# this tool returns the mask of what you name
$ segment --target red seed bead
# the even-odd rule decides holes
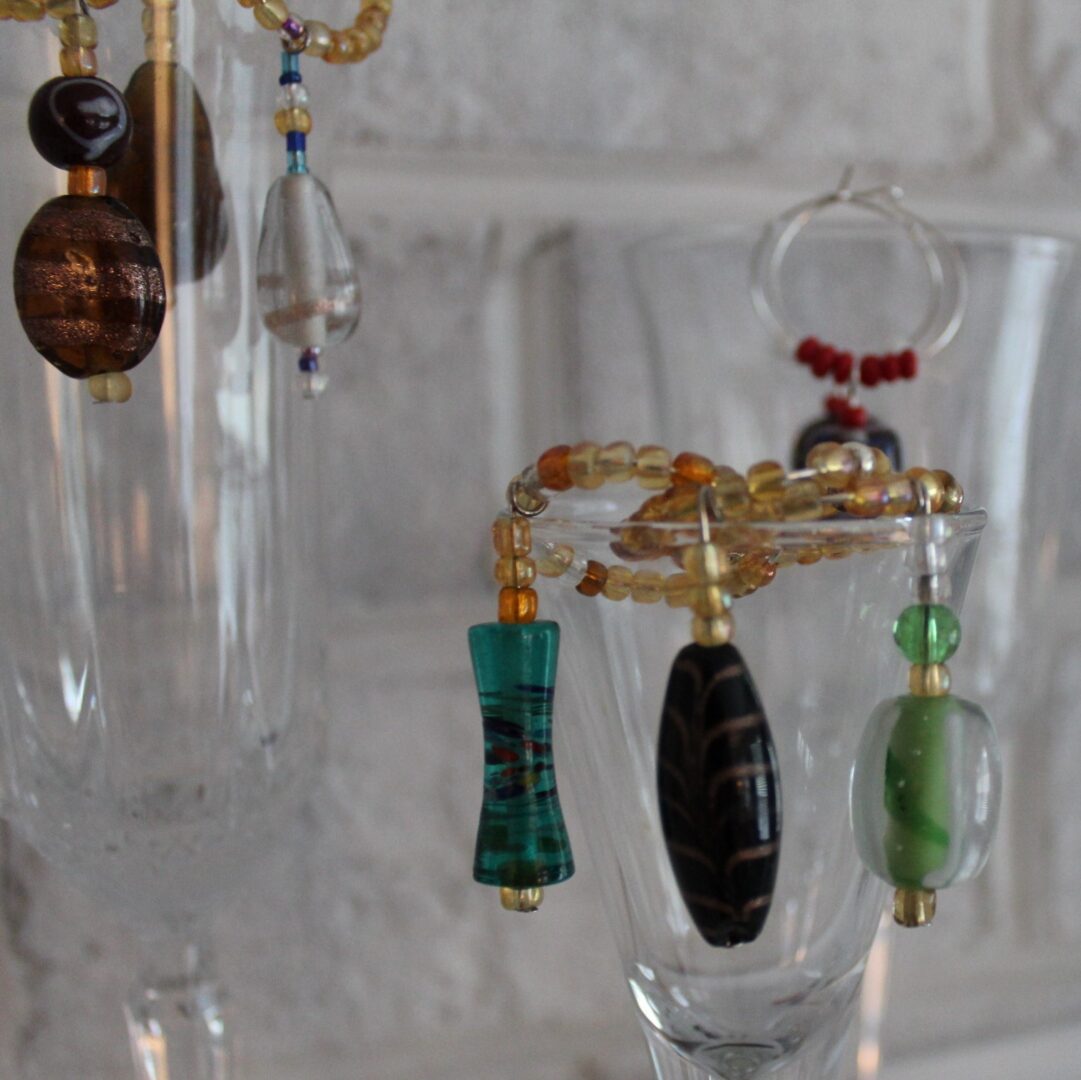
[[[860,366],[860,380],[863,385],[870,387],[874,387],[881,379],[880,358],[873,355],[866,355],[861,359]]]
[[[834,362],[833,371],[834,379],[838,384],[842,384],[848,381],[851,377],[854,364],[854,358],[852,354],[848,352],[842,352],[837,355]]]
[[[881,358],[880,368],[882,379],[887,382],[895,382],[900,376],[900,359],[898,354],[887,354]]]
[[[845,411],[848,407],[848,399],[840,395],[830,395],[825,400],[825,407],[828,413],[836,419],[842,420]]]
[[[918,358],[916,352],[911,349],[905,349],[899,356],[900,376],[906,379],[912,379],[917,375],[918,369]]]
[[[567,445],[558,445],[547,450],[538,458],[537,469],[542,487],[555,491],[564,491],[569,489],[574,485],[569,470],[569,456],[572,448]]]
[[[845,413],[844,422],[846,426],[853,428],[863,428],[867,426],[868,420],[868,413],[866,408],[862,406],[849,406]]]
[[[833,367],[837,356],[837,352],[832,346],[824,346],[820,350],[811,363],[812,372],[817,378],[822,378],[829,374]]]
[[[811,363],[820,350],[821,346],[817,339],[812,336],[808,336],[798,344],[794,354],[796,359],[802,363]]]

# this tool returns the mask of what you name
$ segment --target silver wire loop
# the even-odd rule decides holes
[[[761,320],[778,338],[787,351],[793,349],[805,335],[794,329],[784,301],[781,283],[781,267],[796,236],[821,212],[834,205],[852,206],[872,213],[902,227],[924,260],[930,283],[930,297],[923,319],[911,336],[895,345],[911,347],[924,359],[934,356],[948,345],[959,329],[967,301],[967,285],[964,265],[956,247],[941,230],[902,205],[904,191],[896,185],[883,185],[857,191],[851,187],[855,167],[847,165],[835,190],[794,206],[766,225],[752,254],[751,281],[752,301]]]
[[[532,509],[526,509],[520,504],[518,496],[523,486],[521,476],[516,476],[508,485],[506,492],[506,498],[509,510],[512,514],[528,518],[533,518],[538,516],[546,510],[549,504],[548,500],[542,496],[538,496],[538,505]]]
[[[709,544],[711,540],[711,525],[723,523],[724,516],[717,504],[716,494],[711,486],[704,484],[699,488],[698,501],[698,508],[701,539],[704,544]]]

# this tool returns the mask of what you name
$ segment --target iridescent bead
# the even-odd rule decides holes
[[[671,481],[671,456],[664,447],[653,445],[639,447],[636,457],[636,475],[639,486],[648,490],[661,490],[668,487]]]
[[[655,571],[644,570],[634,573],[632,580],[631,591],[632,599],[638,603],[650,604],[659,602],[664,597],[664,578],[662,574]]]
[[[921,505],[920,497],[921,492],[926,505],[932,513],[941,511],[945,493],[945,486],[940,478],[930,470],[920,467],[914,467],[906,470],[905,474],[913,483],[917,498],[917,508]]]
[[[360,316],[360,295],[352,256],[327,189],[311,174],[301,173],[279,176],[269,191],[264,212],[257,262],[257,296],[264,323],[278,339],[298,347],[331,345],[343,341],[353,333]]]
[[[538,609],[538,595],[532,588],[524,588],[504,587],[499,591],[498,606],[498,621],[502,623],[513,623],[518,624],[535,622]]]
[[[128,105],[119,90],[103,80],[91,77],[57,77],[43,84],[34,94],[29,107],[28,126],[32,142],[40,155],[54,167],[67,169],[84,165],[107,166],[118,160],[127,149],[132,134]]]
[[[636,459],[634,446],[630,442],[620,441],[604,446],[598,453],[597,464],[598,469],[608,482],[616,483],[625,482],[633,478],[636,470]]]
[[[751,503],[747,480],[732,468],[727,466],[721,466],[716,468],[710,485],[718,508],[725,519],[738,519],[746,516],[749,511]]]
[[[588,560],[582,579],[576,586],[576,590],[581,594],[588,597],[595,597],[603,591],[607,577],[607,568],[602,564],[594,560]]]
[[[844,504],[845,510],[855,516],[872,517],[881,515],[896,516],[910,513],[915,509],[916,499],[912,481],[903,476],[891,479],[864,479],[858,483]]]
[[[569,489],[574,485],[569,470],[569,458],[571,447],[567,445],[560,445],[549,448],[538,459],[536,466],[541,485],[548,490],[557,491],[564,491]]]
[[[530,553],[532,545],[531,529],[528,519],[515,515],[496,518],[492,526],[492,537],[494,550],[501,556],[524,556]]]
[[[942,664],[956,652],[961,640],[961,626],[958,617],[948,606],[940,604],[914,604],[903,611],[894,624],[893,633],[895,641],[905,657],[913,664]]]
[[[628,568],[619,564],[609,567],[603,591],[605,597],[614,601],[621,601],[631,594],[633,572]]]
[[[815,447],[807,455],[807,467],[816,469],[819,485],[827,492],[839,491],[848,489],[860,472],[860,457],[850,447],[828,441]]]
[[[545,544],[543,548],[544,553],[536,559],[537,571],[543,576],[555,578],[563,575],[570,567],[574,559],[574,549],[567,545],[559,545]]]
[[[536,566],[533,559],[526,557],[506,556],[497,560],[494,570],[495,579],[499,585],[518,588],[531,585],[536,578]]]
[[[775,461],[763,461],[751,466],[747,473],[747,484],[750,495],[756,501],[772,501],[780,499],[783,495],[784,484],[786,479],[786,471],[783,465]]]
[[[579,488],[589,490],[601,487],[605,481],[605,477],[599,469],[597,460],[600,448],[593,442],[582,442],[575,445],[568,456],[568,471],[574,485]]]
[[[709,484],[713,478],[714,472],[713,463],[707,458],[698,454],[687,452],[682,452],[672,461],[672,482],[684,482],[694,484],[699,486]]]

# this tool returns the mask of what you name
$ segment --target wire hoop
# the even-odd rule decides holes
[[[909,338],[890,345],[912,348],[925,358],[933,356],[946,347],[955,335],[962,321],[967,299],[967,284],[964,266],[957,248],[942,231],[902,205],[903,189],[890,184],[855,192],[850,188],[854,167],[849,165],[835,190],[792,207],[767,224],[753,252],[751,274],[751,294],[758,315],[788,351],[805,336],[794,328],[785,304],[781,284],[781,271],[784,260],[795,238],[818,214],[835,205],[849,206],[870,212],[902,227],[923,259],[929,280],[930,296],[923,319]]]

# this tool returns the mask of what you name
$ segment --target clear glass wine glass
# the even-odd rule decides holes
[[[223,1080],[229,1073],[228,1034],[207,941],[207,917],[275,846],[309,784],[320,749],[319,642],[316,633],[313,404],[294,392],[292,355],[276,355],[255,311],[255,252],[265,188],[284,170],[284,151],[272,123],[278,64],[277,42],[236,5],[197,0],[176,8],[178,58],[196,86],[213,134],[214,156],[208,160],[191,91],[180,87],[175,109],[152,127],[160,253],[166,268],[169,308],[157,347],[132,374],[135,397],[125,405],[93,405],[83,385],[62,376],[33,352],[15,316],[10,290],[0,290],[0,314],[10,353],[0,411],[0,485],[8,501],[0,526],[0,806],[18,834],[78,883],[112,905],[145,939],[145,964],[126,1006],[135,1070],[141,1080]],[[8,257],[26,221],[66,180],[34,154],[24,127],[28,97],[56,64],[57,40],[45,23],[14,26],[4,36],[4,120],[9,150],[1,162]],[[100,75],[123,89],[144,56],[138,6],[120,5],[97,14]],[[143,100],[150,111],[169,100],[158,83]]]

